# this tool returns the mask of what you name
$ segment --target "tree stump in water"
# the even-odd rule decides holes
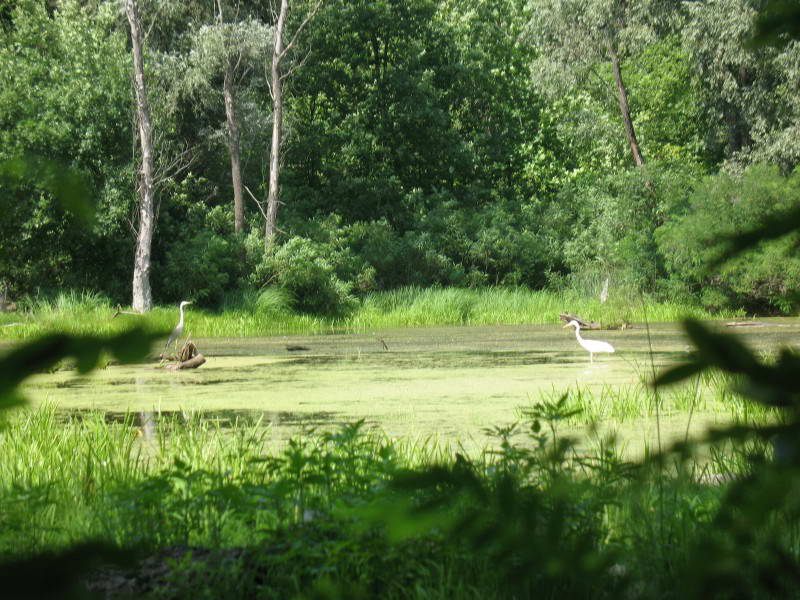
[[[200,354],[193,342],[187,341],[182,348],[178,356],[178,362],[173,364],[167,365],[166,369],[177,370],[193,368],[198,368],[207,361],[202,354]]]
[[[579,323],[582,329],[603,329],[600,323],[593,321],[588,321],[584,319],[579,316],[566,313],[560,313],[559,318],[566,323],[567,323],[573,320]]]

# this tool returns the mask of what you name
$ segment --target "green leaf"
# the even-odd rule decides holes
[[[692,362],[675,366],[660,373],[651,384],[655,387],[670,385],[682,381],[699,373],[708,368],[707,364],[700,362]]]
[[[134,362],[145,356],[149,351],[153,342],[168,333],[163,331],[149,333],[141,328],[135,328],[111,338],[107,342],[108,348],[117,359],[124,363]]]
[[[697,348],[703,361],[711,365],[717,366],[725,370],[735,373],[754,373],[760,370],[761,366],[751,351],[735,336],[722,334],[713,332],[698,321],[688,318],[684,323],[685,330]]]
[[[25,399],[22,395],[17,392],[12,392],[5,395],[0,395],[0,411],[1,411],[25,405]],[[0,423],[0,427],[2,426]]]
[[[102,346],[93,340],[88,340],[79,338],[75,338],[71,346],[70,353],[75,359],[76,368],[79,374],[83,375],[92,371],[98,364],[102,350]]]
[[[51,368],[61,360],[68,358],[74,358],[79,374],[86,374],[97,366],[101,353],[105,350],[112,352],[121,362],[131,362],[143,358],[148,352],[153,341],[163,336],[163,332],[148,333],[139,327],[110,337],[85,336],[71,336],[64,334],[50,334],[16,347],[0,359],[0,408],[19,404],[21,397],[17,391],[18,386],[28,377]]]
[[[709,271],[717,269],[719,266],[745,251],[753,248],[762,242],[777,239],[800,229],[800,207],[798,207],[764,219],[759,226],[744,232],[728,236],[722,240],[724,244],[723,249],[716,259],[707,266]]]
[[[770,46],[781,47],[787,45],[790,40],[800,40],[800,7],[796,0],[770,0],[755,19],[755,33],[749,45],[753,47]]]
[[[70,211],[86,224],[91,224],[95,215],[95,208],[91,200],[90,188],[85,177],[79,171],[51,160],[36,156],[30,155],[23,157],[17,157],[0,161],[0,182],[9,185],[31,185],[49,191],[64,208]]]
[[[113,564],[126,567],[132,563],[133,556],[130,552],[119,549],[109,544],[96,542],[86,542],[56,552],[50,551],[7,562],[0,567],[0,581],[3,581],[3,598],[33,598],[44,599],[86,598],[86,590],[79,584],[91,569],[103,565]]]
[[[18,346],[0,359],[0,398],[4,398],[12,393],[23,380],[32,375],[43,371],[51,367],[70,353],[71,338],[63,334],[51,334]]]

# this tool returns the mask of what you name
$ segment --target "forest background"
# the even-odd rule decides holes
[[[757,313],[789,313],[800,305],[800,263],[795,235],[764,245],[710,272],[726,234],[753,228],[764,219],[800,206],[800,46],[794,41],[775,47],[749,44],[761,1],[581,0],[292,0],[281,37],[289,48],[279,66],[283,93],[279,151],[280,186],[270,185],[270,158],[276,112],[271,74],[280,7],[270,2],[139,0],[145,75],[151,111],[155,229],[149,273],[154,301],[164,303],[190,298],[212,309],[230,305],[248,291],[277,286],[288,292],[298,312],[345,314],[367,293],[406,286],[521,287],[598,293],[607,277],[613,288],[700,304],[711,310],[738,308]],[[0,163],[30,156],[64,165],[89,188],[97,213],[90,225],[56,201],[45,177],[5,178],[0,184],[0,285],[10,297],[46,295],[65,290],[94,290],[115,303],[130,304],[142,188],[142,156],[129,22],[120,2],[96,0],[4,0],[0,2]],[[272,238],[265,224],[270,191],[277,195],[277,219]]]

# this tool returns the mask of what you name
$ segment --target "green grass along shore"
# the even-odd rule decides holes
[[[605,327],[619,327],[622,323],[663,322],[677,321],[688,316],[699,318],[724,318],[741,317],[743,313],[710,313],[697,306],[676,302],[655,301],[645,296],[627,295],[623,298],[610,298],[607,303],[572,292],[499,288],[468,289],[408,287],[390,291],[370,293],[349,315],[336,317],[301,314],[292,309],[291,300],[282,290],[272,289],[240,294],[224,303],[221,310],[214,312],[193,306],[188,309],[186,333],[196,337],[242,337],[302,333],[309,334],[340,330],[361,331],[376,329],[446,325],[556,324],[560,312],[571,312],[599,322]],[[50,299],[37,299],[21,303],[23,309],[13,313],[0,313],[0,339],[9,341],[30,338],[45,332],[58,331],[80,334],[110,334],[141,323],[149,329],[167,331],[174,327],[178,317],[177,306],[159,306],[144,316],[134,315],[114,306],[105,298],[91,292],[69,292]]]

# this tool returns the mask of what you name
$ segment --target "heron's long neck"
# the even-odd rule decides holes
[[[580,328],[576,327],[575,329],[576,339],[580,342],[584,341],[580,334]],[[182,321],[182,317],[181,315],[181,319]]]
[[[184,306],[180,306],[180,318],[177,327],[179,327],[183,326],[184,322]]]

